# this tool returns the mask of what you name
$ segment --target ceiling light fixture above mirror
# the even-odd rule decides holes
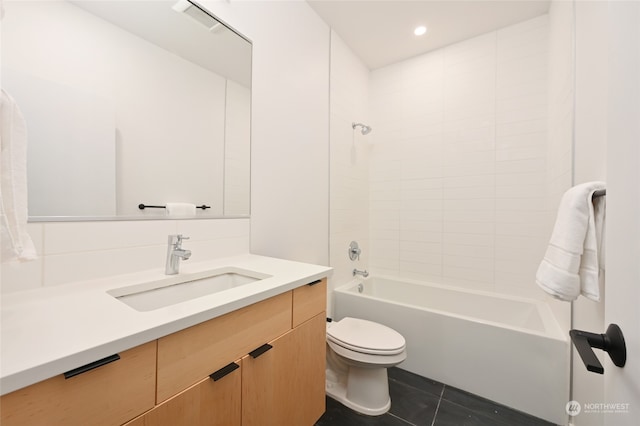
[[[193,3],[188,0],[180,0],[171,7],[177,12],[183,13],[206,27],[211,33],[217,33],[223,30],[224,26],[212,16]]]

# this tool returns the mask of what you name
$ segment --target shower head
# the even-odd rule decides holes
[[[355,129],[357,128],[355,127],[361,127],[361,131],[362,135],[366,135],[370,133],[372,129],[370,126],[360,123],[354,123],[356,122],[352,123],[352,128]]]

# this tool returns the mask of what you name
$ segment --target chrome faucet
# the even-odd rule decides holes
[[[365,278],[369,276],[369,272],[367,270],[361,271],[357,269],[354,269],[353,272],[353,276],[360,275]]]
[[[184,237],[180,234],[176,235],[168,235],[168,245],[166,262],[165,275],[171,275],[178,274],[179,272],[180,259],[187,260],[191,257],[191,251],[183,249],[181,245],[183,240],[190,238],[188,237]]]

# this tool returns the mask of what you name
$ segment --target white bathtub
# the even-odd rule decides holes
[[[335,290],[334,317],[337,321],[346,316],[368,319],[391,327],[403,334],[407,342],[407,359],[398,367],[470,392],[557,424],[566,424],[565,406],[569,396],[569,343],[546,304],[535,300],[505,296],[407,280],[398,280],[385,277],[371,277],[357,279]]]

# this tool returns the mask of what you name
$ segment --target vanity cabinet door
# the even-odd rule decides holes
[[[239,360],[232,364],[229,364],[231,372],[222,372],[217,376],[212,378],[208,377],[196,384],[164,402],[145,414],[126,424],[126,426],[241,426],[241,364]],[[232,370],[234,364],[236,369]]]
[[[63,374],[5,395],[0,400],[1,426],[23,426],[27,425],[48,426],[80,426],[119,425],[154,407],[155,397],[156,357],[156,340],[121,353],[117,360],[66,379]]]
[[[264,348],[258,348],[259,354],[255,357],[250,354],[242,358],[242,426],[312,426],[325,411],[325,340],[326,326],[325,313],[322,312],[311,319],[269,343],[271,348],[263,352]]]

